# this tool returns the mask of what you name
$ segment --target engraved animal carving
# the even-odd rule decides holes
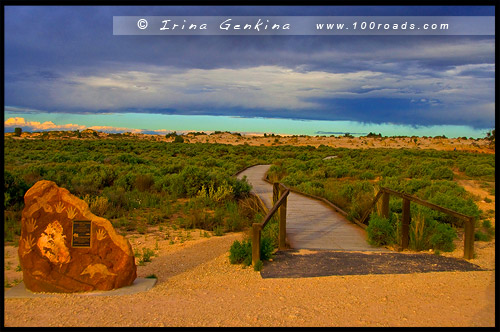
[[[108,268],[103,264],[97,263],[99,264],[88,265],[80,275],[89,274],[90,274],[90,278],[93,278],[95,274],[101,274],[104,276],[108,275],[110,276],[117,275],[114,273],[109,272]]]
[[[48,200],[53,196],[53,194],[49,194],[49,195],[41,197],[37,197],[33,198],[33,204],[29,207],[28,211],[28,215],[32,215],[37,211],[42,208],[47,213],[52,213],[53,211],[52,207],[48,204]]]
[[[43,204],[42,205],[42,206],[45,212],[48,213],[52,213],[53,211],[52,207],[49,204],[45,203]]]

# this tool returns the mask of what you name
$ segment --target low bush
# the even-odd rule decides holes
[[[154,180],[153,176],[149,174],[138,174],[135,179],[134,183],[134,187],[138,189],[140,191],[146,191],[153,187],[155,181]]]
[[[229,259],[231,264],[238,264],[242,263],[243,265],[248,266],[252,263],[252,245],[250,239],[248,239],[241,242],[237,240],[234,241],[230,249],[230,254]]]
[[[430,244],[434,250],[438,249],[446,252],[450,252],[454,250],[455,246],[453,240],[457,238],[457,234],[455,230],[449,224],[439,223],[437,222],[432,230],[432,234],[430,237]]]
[[[473,164],[475,165],[470,165],[465,168],[465,174],[468,176],[474,177],[493,176],[495,175],[495,168],[488,164],[478,164],[480,165]]]
[[[254,266],[254,271],[260,271],[262,269],[263,265],[263,264],[262,260],[259,260],[259,262],[258,260]]]
[[[371,172],[369,171],[365,171],[367,172],[364,172],[359,175],[359,179],[364,180],[371,180],[375,179],[375,175]]]
[[[91,197],[91,196],[87,194],[83,199],[88,205],[91,212],[96,215],[101,217],[105,215],[108,211],[110,207],[110,203],[107,197]]]
[[[412,249],[417,251],[424,250],[429,247],[429,227],[425,220],[425,217],[420,214],[416,214],[412,219],[410,224],[409,237],[410,237],[409,242],[409,247]]]
[[[142,265],[147,262],[151,262],[151,258],[156,255],[155,254],[153,250],[148,248],[143,248],[142,251],[143,251],[142,256],[139,261],[139,264]]]
[[[490,241],[490,239],[489,235],[482,232],[482,231],[479,230],[475,232],[474,237],[475,237],[475,241]]]
[[[7,171],[4,171],[4,208],[10,207],[10,206],[14,207],[16,205],[20,207],[24,202],[24,196],[29,187],[23,179],[16,176]]]
[[[176,135],[174,139],[174,143],[184,143],[184,138],[182,136],[178,135]]]
[[[252,264],[252,243],[251,239],[246,239],[241,242],[237,240],[233,242],[233,243],[230,249],[230,254],[229,259],[231,264],[243,264],[244,266],[248,266]],[[261,261],[269,260],[272,256],[272,254],[275,249],[273,242],[271,238],[262,236],[261,239],[260,253]]]
[[[369,224],[366,230],[368,235],[368,242],[372,245],[379,246],[394,244],[395,234],[394,228],[388,218],[384,218],[375,213],[371,213]]]
[[[438,180],[444,179],[449,180],[453,180],[454,175],[452,171],[447,167],[443,166],[439,166],[441,167],[437,167],[431,172],[430,177],[432,179],[440,179]]]
[[[486,221],[485,219],[482,223],[482,226],[487,229],[490,229],[492,225],[491,226],[491,221],[486,219]]]

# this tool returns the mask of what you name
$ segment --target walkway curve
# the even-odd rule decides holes
[[[354,224],[323,202],[317,200],[294,192],[289,193],[287,205],[287,241],[292,249],[320,249],[354,251],[389,251],[386,249],[369,245],[367,241],[367,236],[366,231]],[[252,192],[258,195],[269,209],[272,207],[272,185],[263,180],[271,165],[259,165],[248,168],[236,176],[241,179],[246,175],[248,183],[252,185]]]

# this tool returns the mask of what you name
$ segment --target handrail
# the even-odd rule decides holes
[[[286,216],[287,198],[290,192],[290,190],[283,185],[278,184],[280,183],[275,183],[274,186],[280,188],[281,194],[279,198],[261,223],[252,223],[252,264],[255,265],[260,259],[260,253],[261,231],[272,218],[275,213],[279,210],[280,211],[279,230],[279,234],[278,249],[282,250],[286,248]]]
[[[475,217],[466,215],[432,203],[421,199],[415,196],[393,190],[382,186],[373,200],[370,206],[366,211],[361,221],[363,223],[365,223],[371,211],[381,196],[383,200],[381,215],[387,219],[389,216],[389,196],[392,195],[399,197],[403,199],[402,219],[402,225],[401,246],[404,250],[408,247],[409,239],[409,225],[411,221],[410,210],[410,202],[413,202],[455,217],[465,221],[464,234],[464,259],[472,259],[474,255],[474,239]]]
[[[268,213],[261,224],[263,229],[269,221],[273,216],[274,214],[281,206],[285,201],[290,192],[289,188],[288,190],[287,188],[283,193],[279,199],[273,207]]]
[[[449,209],[432,203],[421,199],[415,196],[395,191],[391,189],[383,187],[382,189],[386,192],[395,196],[400,196],[398,197],[404,198],[419,204],[444,213],[451,215],[455,217],[463,220],[467,220],[472,217]]]

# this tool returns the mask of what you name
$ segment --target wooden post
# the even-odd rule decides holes
[[[281,250],[285,250],[286,248],[286,223],[287,203],[287,197],[283,202],[280,207],[280,211],[279,230],[279,242],[278,249]],[[283,190],[282,195],[284,192]]]
[[[402,217],[402,228],[401,241],[401,245],[402,249],[406,249],[408,248],[409,240],[409,235],[410,213],[410,200],[406,198],[403,198]]]
[[[473,258],[474,254],[474,237],[475,225],[475,221],[474,217],[470,217],[469,219],[465,221],[464,234],[464,258],[469,260]]]
[[[253,223],[252,226],[252,264],[255,265],[260,259],[260,249],[261,235],[262,225],[259,223]]]
[[[280,186],[279,182],[275,182],[274,184],[273,182],[273,206],[275,205],[279,198],[280,193],[279,184]]]
[[[381,214],[382,212],[382,217],[387,218],[389,218],[389,201],[390,195],[389,193],[384,191],[383,195],[382,196],[382,209]]]

